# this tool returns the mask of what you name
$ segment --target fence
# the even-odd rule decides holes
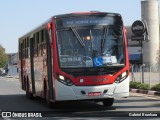
[[[153,66],[145,67],[144,65],[144,73],[143,71],[144,75],[144,83],[146,83],[150,85],[151,86],[156,85],[154,84],[159,84],[160,82],[160,69],[159,65],[158,67],[155,65],[151,65]],[[142,82],[141,83],[143,82],[142,78],[143,80],[142,75],[142,66],[139,66],[138,71],[136,66],[136,72],[134,66],[131,66],[131,68],[130,81]]]

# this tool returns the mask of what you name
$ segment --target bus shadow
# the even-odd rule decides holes
[[[29,111],[44,112],[46,111],[54,113],[66,113],[81,112],[100,111],[105,111],[114,110],[117,108],[113,107],[105,107],[101,104],[103,103],[96,103],[92,101],[75,101],[59,102],[52,108],[48,108],[45,100],[37,97],[38,98],[34,99],[33,100],[26,97],[25,94],[15,94],[13,95],[0,95],[0,110],[3,111]]]
[[[113,107],[104,107],[102,104],[91,101],[68,101],[66,102],[61,102],[54,106],[53,107],[52,109],[56,112],[77,112],[92,111],[98,111],[111,110],[115,110],[116,108],[112,106]]]

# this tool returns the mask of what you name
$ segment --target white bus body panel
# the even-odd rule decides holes
[[[129,96],[129,78],[128,76],[125,80],[120,83],[115,83],[106,85],[90,86],[69,86],[65,85],[60,82],[56,80],[56,86],[55,90],[56,96],[56,101],[71,100],[80,100],[99,99],[112,98],[121,97],[125,97]],[[99,96],[88,96],[89,91],[90,92],[99,92],[102,94]],[[83,91],[87,94],[82,94],[81,91]],[[109,90],[105,93],[102,93],[105,91],[103,90]]]

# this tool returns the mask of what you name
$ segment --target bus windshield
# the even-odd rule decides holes
[[[118,25],[99,25],[97,26],[93,26],[69,27],[65,29],[63,29],[57,30],[57,41],[58,47],[59,63],[61,68],[71,68],[98,67],[113,66],[111,67],[119,66],[123,66],[125,63],[124,41],[124,39],[122,30],[122,26]]]

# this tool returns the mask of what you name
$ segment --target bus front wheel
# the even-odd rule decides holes
[[[108,107],[113,105],[114,99],[115,98],[108,98],[106,99],[105,99],[102,101],[104,106],[108,106]]]

